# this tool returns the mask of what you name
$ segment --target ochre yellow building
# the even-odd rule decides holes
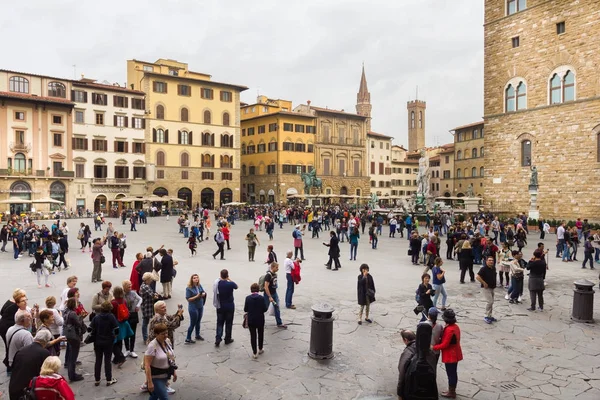
[[[146,163],[156,169],[147,174],[148,192],[161,196],[185,198],[189,207],[194,207],[198,204],[212,208],[228,202],[240,200],[240,93],[248,87],[212,81],[210,75],[190,71],[187,64],[172,60],[160,59],[153,63],[136,60],[127,60],[127,80],[129,88],[146,92],[146,122],[145,126],[146,148]]]
[[[269,203],[279,204],[287,202],[287,196],[302,193],[304,187],[300,176],[301,172],[309,172],[315,165],[314,148],[316,124],[316,116],[292,111],[292,101],[270,99],[265,96],[258,96],[256,104],[241,105],[241,149],[242,201],[264,204]]]

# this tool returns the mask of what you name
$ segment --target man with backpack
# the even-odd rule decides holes
[[[413,332],[409,330],[402,330],[401,335],[402,339],[406,346],[400,358],[398,366],[399,375],[397,387],[398,400],[438,400],[438,395],[436,379],[437,358],[430,349],[432,330],[431,325],[424,323],[417,326],[417,335]]]
[[[220,254],[220,260],[225,260],[224,255],[224,246],[225,240],[224,236],[222,232],[222,228],[218,228],[217,231],[218,232],[214,235],[214,239],[218,247],[218,248],[216,252],[212,254],[213,258],[216,259],[217,254]]]
[[[259,277],[259,290],[265,293],[264,297],[267,307],[272,306],[274,310],[274,314],[278,328],[287,329],[287,326],[283,324],[280,315],[279,300],[277,292],[278,282],[277,273],[279,269],[279,264],[275,262],[270,265],[269,269],[264,276]]]

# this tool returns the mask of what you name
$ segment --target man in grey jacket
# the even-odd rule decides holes
[[[400,400],[404,390],[404,380],[407,368],[410,361],[416,353],[416,337],[415,333],[409,330],[401,330],[401,336],[403,341],[406,346],[399,360],[398,367],[399,374],[397,388],[397,395]]]

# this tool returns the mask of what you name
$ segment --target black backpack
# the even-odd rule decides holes
[[[417,351],[409,362],[405,372],[403,398],[413,400],[435,400],[439,399],[436,381],[436,370],[428,361],[426,357],[431,350],[429,348],[431,342],[432,326],[427,323],[418,324],[416,345]]]

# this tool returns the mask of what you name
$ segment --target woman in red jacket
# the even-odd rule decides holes
[[[41,368],[40,375],[35,378],[35,385],[33,388],[37,400],[75,400],[75,395],[67,382],[58,372],[61,366],[61,362],[59,358],[55,356],[48,356],[45,360]],[[30,383],[30,387],[33,387],[32,383]]]
[[[441,342],[437,345],[433,345],[433,350],[442,350],[442,361],[445,365],[448,378],[448,391],[441,393],[442,397],[452,398],[456,398],[456,388],[458,379],[457,374],[457,365],[463,358],[460,342],[460,329],[458,325],[456,325],[456,317],[454,312],[451,308],[444,311],[442,318],[446,324],[442,334]]]

